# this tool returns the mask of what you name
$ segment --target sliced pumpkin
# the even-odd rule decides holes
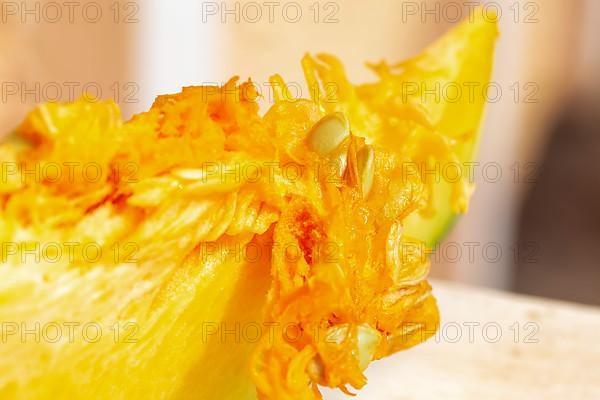
[[[0,398],[86,398],[161,399],[169,398],[272,399],[319,399],[319,385],[357,390],[367,382],[363,372],[370,362],[426,340],[438,327],[437,307],[426,279],[429,266],[423,245],[436,239],[456,213],[464,211],[472,188],[465,182],[434,184],[422,178],[423,163],[472,160],[483,108],[483,98],[455,103],[419,101],[419,93],[408,93],[409,83],[488,82],[496,30],[495,23],[479,20],[461,25],[417,57],[396,65],[372,65],[380,80],[355,87],[347,79],[340,61],[331,56],[305,57],[302,63],[309,84],[323,88],[310,99],[291,100],[282,77],[274,76],[277,100],[264,117],[260,116],[252,83],[232,80],[223,87],[187,87],[179,94],[159,96],[150,110],[123,123],[114,102],[46,104],[32,111],[17,130],[18,147],[13,140],[0,146],[4,178],[0,184],[0,237],[3,246],[0,286],[1,345],[0,350]],[[333,98],[322,95],[332,84],[336,89]],[[417,174],[407,174],[406,165],[418,165]]]

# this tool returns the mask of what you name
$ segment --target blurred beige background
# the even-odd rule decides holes
[[[329,52],[337,55],[344,61],[351,80],[358,82],[373,78],[364,66],[364,61],[400,60],[416,53],[452,26],[453,10],[459,7],[467,18],[469,7],[455,1],[406,2],[390,0],[317,2],[310,0],[277,3],[271,23],[267,7],[260,1],[262,17],[255,23],[255,10],[248,6],[249,2],[216,2],[163,1],[151,0],[135,2],[101,2],[102,17],[96,23],[76,10],[73,23],[65,16],[58,22],[50,22],[43,16],[43,4],[29,0],[16,5],[35,11],[40,6],[40,21],[20,10],[7,9],[4,2],[0,33],[0,78],[4,86],[0,114],[1,132],[7,132],[18,123],[38,99],[22,90],[9,95],[6,89],[35,88],[36,82],[45,88],[50,82],[63,88],[63,101],[71,84],[78,82],[77,95],[86,84],[101,88],[103,97],[116,97],[126,117],[148,108],[156,94],[178,91],[181,86],[214,82],[222,83],[235,73],[262,83],[275,71],[289,81],[303,82],[299,60],[305,52]],[[499,163],[504,177],[495,183],[479,178],[469,214],[460,220],[448,240],[462,249],[463,256],[455,260],[444,256],[434,259],[433,275],[483,285],[527,292],[536,278],[518,273],[520,262],[514,260],[514,245],[519,246],[520,214],[524,197],[535,189],[535,184],[513,179],[511,167],[517,162],[522,176],[526,163],[534,163],[536,178],[554,128],[574,97],[595,99],[600,87],[596,74],[600,66],[599,47],[596,42],[600,34],[600,2],[593,0],[558,1],[554,0],[520,1],[482,1],[502,10],[494,79],[505,93],[497,103],[489,104],[479,158],[480,164]],[[497,244],[504,253],[498,261],[491,262],[477,250],[472,261],[467,256],[465,243]],[[543,261],[544,249],[534,235],[537,259]],[[516,102],[511,87],[519,86],[520,94]],[[283,17],[282,9],[289,3],[295,4]],[[298,22],[293,22],[298,8],[303,12]],[[414,6],[418,7],[417,16],[406,12]],[[423,5],[434,13],[422,15]],[[82,10],[88,2],[77,3]]]

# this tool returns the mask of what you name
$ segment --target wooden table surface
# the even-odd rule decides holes
[[[600,400],[600,308],[529,297],[436,281],[433,285],[442,316],[439,334],[422,345],[371,364],[366,374],[370,382],[354,399],[391,400],[454,400],[492,400],[535,399]],[[338,391],[326,391],[325,400],[349,399]]]

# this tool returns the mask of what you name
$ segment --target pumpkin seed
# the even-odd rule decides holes
[[[348,161],[347,152],[347,146],[344,142],[328,155],[330,162],[326,169],[328,177],[332,177],[333,172],[335,172],[336,183],[341,183],[341,179],[345,170],[346,170]]]
[[[381,335],[379,331],[366,324],[362,324],[357,327],[358,357],[359,365],[362,370],[366,369],[368,365],[372,360],[381,338]],[[329,329],[325,337],[330,341],[340,344],[346,339],[348,332],[349,326],[345,324],[340,326],[335,326]]]
[[[360,325],[358,328],[358,346],[359,364],[360,368],[364,371],[368,366],[371,361],[372,361],[381,338],[380,332],[376,330],[367,325]]]
[[[191,168],[179,168],[172,170],[172,174],[179,178],[186,180],[190,180],[192,181],[197,180],[206,179],[206,174],[203,169]]]
[[[363,195],[366,198],[371,190],[373,184],[374,176],[374,152],[372,146],[367,145],[360,150],[356,153],[358,172],[359,176]]]
[[[356,148],[356,136],[351,135],[348,148],[346,155],[347,160],[345,169],[342,175],[342,179],[345,184],[350,187],[358,187],[360,181],[358,169],[358,165],[356,155],[357,155]]]
[[[335,112],[325,116],[314,125],[308,134],[306,138],[307,143],[310,149],[322,156],[326,156],[337,148],[350,134],[349,122],[346,116],[340,112]]]

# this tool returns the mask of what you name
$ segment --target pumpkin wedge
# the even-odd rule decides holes
[[[307,56],[301,61],[313,97],[293,100],[281,76],[271,77],[276,101],[263,117],[259,112],[254,85],[233,79],[223,86],[185,87],[180,94],[158,96],[151,109],[124,123],[114,102],[81,100],[68,104],[45,104],[32,111],[10,139],[1,144],[2,178],[0,185],[0,234],[2,263],[0,267],[0,398],[13,399],[320,399],[319,386],[337,387],[348,393],[367,383],[363,373],[370,362],[424,341],[435,332],[439,318],[428,280],[427,246],[437,240],[457,213],[464,211],[472,190],[468,175],[456,182],[424,180],[423,170],[435,163],[472,161],[484,104],[483,95],[452,101],[422,99],[423,85],[489,81],[497,29],[495,23],[481,19],[463,23],[415,58],[395,65],[382,63],[371,66],[379,80],[356,86],[347,81],[342,65],[333,55]]]

